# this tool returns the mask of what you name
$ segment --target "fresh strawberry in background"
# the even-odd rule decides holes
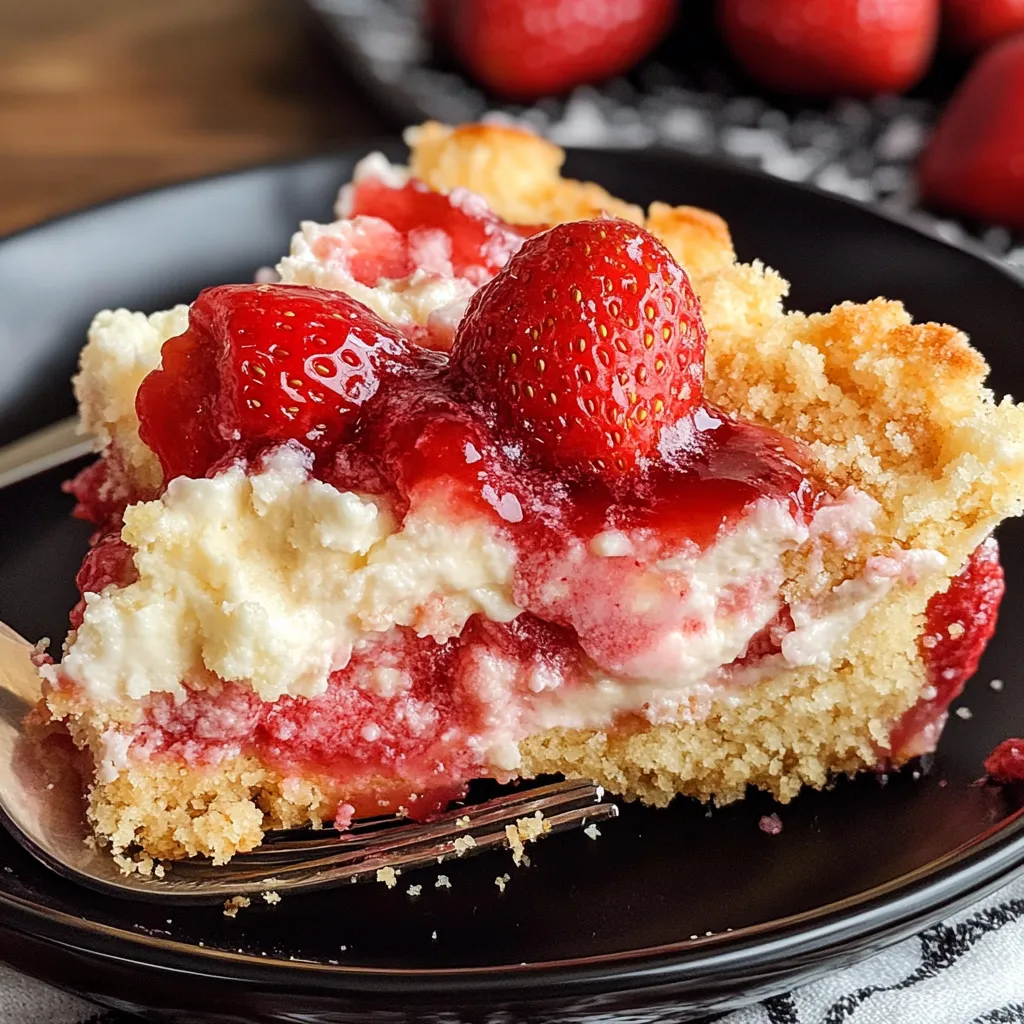
[[[788,93],[817,96],[864,95],[881,92],[902,92],[921,78],[934,51],[939,23],[939,0],[734,0],[718,0],[718,20],[723,36],[734,57],[753,78],[773,89]]]
[[[549,464],[566,468],[588,468],[609,476],[627,472],[656,447],[663,427],[685,416],[702,398],[705,333],[697,300],[684,271],[655,237],[633,223],[608,218],[563,224],[526,241],[504,270],[476,293],[459,328],[452,355],[454,367],[480,397],[494,402],[500,423]]]
[[[655,46],[669,28],[676,9],[676,0],[446,0],[430,4],[430,20],[445,33],[457,58],[484,86],[505,97],[523,100],[564,92],[579,84],[598,81],[626,71]]]
[[[980,51],[1008,36],[1024,30],[1024,0],[943,0],[944,33],[950,44],[960,50],[968,52]]]
[[[383,377],[412,368],[417,360],[408,341],[365,306],[341,292],[291,285],[226,285],[203,290],[190,309],[188,330],[163,345],[160,367],[145,378],[136,398],[141,438],[160,459],[166,480],[179,475],[201,476],[220,459],[238,449],[294,439],[317,451],[345,437],[360,406],[375,394]]]
[[[946,109],[923,156],[918,173],[922,197],[934,205],[984,220],[1024,231],[1024,33],[997,45],[978,60]]]

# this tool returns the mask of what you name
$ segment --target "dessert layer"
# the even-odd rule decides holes
[[[789,622],[780,626],[785,554],[799,552],[802,564],[820,565],[827,554],[856,549],[880,512],[873,501],[855,492],[822,503],[809,517],[778,498],[758,498],[701,547],[688,536],[653,542],[647,527],[594,528],[551,547],[527,547],[501,518],[471,514],[433,492],[398,518],[386,498],[361,496],[311,477],[309,454],[287,445],[268,456],[258,472],[233,466],[207,479],[177,478],[159,499],[127,507],[121,537],[134,563],[134,580],[85,594],[85,609],[57,677],[72,701],[109,712],[156,692],[184,698],[187,690],[234,682],[249,687],[262,702],[284,695],[314,697],[326,691],[330,675],[348,666],[355,646],[402,626],[440,646],[461,634],[472,615],[502,624],[526,610],[570,627],[585,658],[571,678],[554,675],[535,685],[529,704],[476,740],[479,747],[506,749],[537,728],[607,726],[626,711],[666,720],[708,688],[729,683],[720,670],[752,655],[753,640],[771,627],[785,663],[827,665],[847,634],[894,585],[941,571],[944,559],[932,551],[893,551],[869,560],[856,577],[784,608]],[[506,705],[516,697],[519,664],[502,670],[490,651],[490,701]]]
[[[777,669],[751,686],[707,691],[701,717],[657,725],[639,716],[622,719],[614,730],[554,728],[527,737],[519,745],[521,775],[557,772],[594,779],[616,794],[663,806],[679,793],[723,803],[742,798],[749,784],[788,802],[804,784],[821,788],[834,775],[876,766],[893,722],[915,702],[927,679],[916,645],[928,586],[890,591],[850,633],[843,647],[855,661],[844,658],[838,668],[810,666]],[[351,787],[310,765],[301,774],[254,754],[238,754],[212,764],[154,759],[123,764],[112,778],[97,785],[90,795],[90,812],[99,830],[121,849],[139,845],[153,856],[176,857],[199,853],[226,859],[234,852],[258,845],[267,829],[334,820],[339,805],[351,799]],[[85,732],[86,724],[80,719],[72,726]]]

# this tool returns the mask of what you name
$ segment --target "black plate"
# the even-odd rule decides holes
[[[177,1015],[207,1013],[219,1020],[337,1021],[421,1017],[581,1020],[612,1011],[629,1011],[638,1019],[678,1019],[752,1000],[854,960],[935,921],[996,887],[1024,865],[1024,815],[1007,792],[973,784],[990,747],[1024,724],[1016,626],[1024,613],[1024,533],[1013,524],[1002,535],[1009,586],[1002,627],[964,699],[974,718],[953,717],[931,772],[844,782],[828,793],[809,793],[779,811],[785,830],[772,838],[757,827],[772,804],[761,796],[713,813],[685,800],[662,812],[629,806],[596,843],[579,833],[550,839],[535,847],[531,868],[515,871],[505,853],[444,866],[454,889],[435,890],[433,870],[409,875],[395,891],[368,884],[251,908],[228,921],[217,908],[165,909],[98,896],[51,876],[0,835],[0,959],[104,1003]],[[91,313],[106,304],[154,310],[192,297],[203,284],[250,279],[253,269],[278,258],[299,218],[327,217],[336,187],[352,170],[351,154],[234,174],[133,198],[45,225],[0,242],[0,443],[72,411],[68,378]],[[730,219],[741,257],[762,257],[794,281],[793,303],[810,310],[883,293],[903,297],[917,317],[961,324],[991,359],[996,390],[1010,390],[1022,380],[1024,287],[997,265],[855,205],[754,174],[676,156],[576,152],[568,168],[638,202],[656,198],[709,206]],[[0,493],[0,616],[27,636],[61,636],[88,530],[70,519],[57,472]],[[502,896],[493,880],[508,869],[513,877]],[[404,893],[410,882],[425,886],[417,900]],[[995,676],[1007,681],[999,694],[986,685]]]

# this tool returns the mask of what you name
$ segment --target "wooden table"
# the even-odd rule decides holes
[[[345,78],[321,33],[296,0],[0,0],[0,235],[82,205],[156,185],[272,159],[305,154],[390,129]]]

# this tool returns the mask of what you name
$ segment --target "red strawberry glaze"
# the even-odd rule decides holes
[[[929,603],[926,615],[925,631],[919,643],[921,656],[927,667],[930,692],[905,714],[890,736],[890,746],[897,759],[902,760],[934,749],[952,701],[957,698],[977,668],[981,657],[995,630],[999,607],[1006,588],[996,540],[990,537],[976,549],[959,575],[954,578],[946,592],[934,596]]]
[[[509,225],[491,211],[484,200],[466,189],[456,189],[447,194],[435,192],[415,177],[398,189],[372,176],[352,186],[348,215],[353,218],[376,218],[387,223],[396,232],[397,238],[388,244],[392,253],[404,241],[406,267],[380,271],[379,277],[398,278],[408,276],[417,265],[434,272],[441,272],[436,253],[440,252],[450,267],[447,272],[480,286],[504,266],[525,238],[540,228]],[[377,282],[356,278],[367,285]]]
[[[345,669],[332,673],[325,693],[315,698],[284,697],[273,703],[262,702],[248,687],[233,683],[189,691],[186,700],[177,701],[167,693],[148,698],[143,724],[135,731],[133,758],[173,759],[199,767],[239,753],[254,755],[286,776],[317,777],[336,784],[357,817],[392,812],[403,806],[413,818],[426,818],[463,795],[470,780],[494,772],[483,749],[473,743],[499,715],[519,710],[494,708],[474,682],[480,657],[517,666],[516,689],[524,706],[531,701],[538,676],[556,675],[570,685],[577,679],[581,653],[570,633],[526,614],[505,625],[472,618],[460,636],[441,645],[401,629],[359,645]]]

